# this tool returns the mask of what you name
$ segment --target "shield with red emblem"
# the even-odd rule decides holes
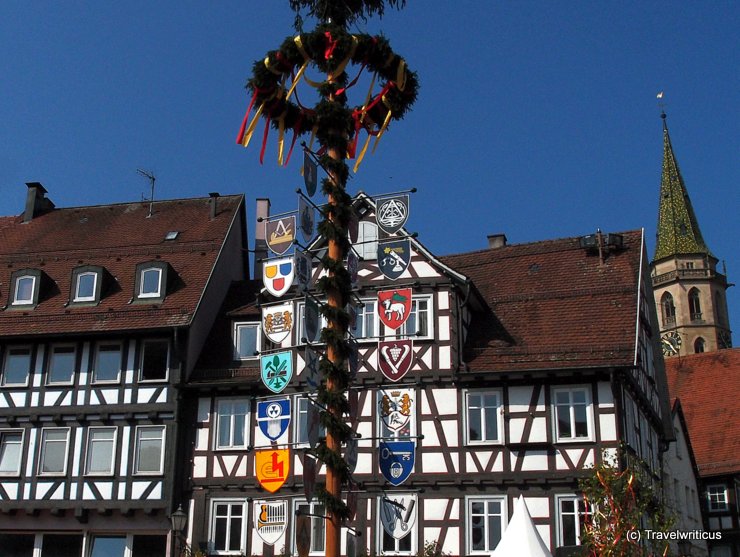
[[[390,380],[394,382],[399,381],[411,368],[413,361],[413,340],[402,340],[379,341],[378,346],[378,360],[380,371]]]
[[[404,288],[402,289],[393,289],[378,292],[378,312],[381,322],[387,327],[396,330],[407,320],[411,311],[412,303],[412,288]]]
[[[263,284],[270,294],[276,297],[280,297],[288,291],[293,283],[295,266],[293,257],[287,257],[263,262]]]

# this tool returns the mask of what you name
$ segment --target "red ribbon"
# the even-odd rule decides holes
[[[245,133],[248,120],[250,114],[256,99],[258,92],[256,89],[246,112],[237,137],[236,142],[237,144],[241,144]]]
[[[295,145],[299,130],[302,123],[303,113],[301,112],[296,123],[293,128],[293,136],[289,150],[285,161],[283,166],[287,166],[292,154],[294,146]]]
[[[260,164],[263,164],[264,154],[265,154],[266,146],[268,135],[270,123],[270,118],[268,117],[265,122],[265,127],[263,136],[263,140],[260,155]]]
[[[327,31],[324,33],[327,42],[324,55],[326,60],[332,59],[333,53],[339,41],[332,38],[331,32]]]

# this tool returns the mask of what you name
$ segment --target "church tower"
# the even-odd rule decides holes
[[[703,238],[673,151],[666,121],[666,114],[662,113],[664,146],[655,255],[651,264],[651,273],[656,305],[658,309],[663,351],[666,356],[673,356],[712,351],[732,347],[726,299],[727,281],[725,276],[717,271],[718,260],[710,251]]]

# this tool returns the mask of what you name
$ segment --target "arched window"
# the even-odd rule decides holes
[[[692,321],[697,321],[702,319],[702,315],[700,299],[700,291],[696,288],[692,288],[689,292],[688,296],[690,313],[690,317]]]
[[[675,307],[672,295],[667,292],[661,297],[661,306],[663,321],[663,325],[666,326],[675,324]]]
[[[694,345],[694,352],[697,353],[703,353],[705,350],[705,342],[703,338],[700,337],[695,340]]]

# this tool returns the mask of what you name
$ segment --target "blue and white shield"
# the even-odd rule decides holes
[[[282,392],[290,381],[293,372],[292,359],[292,352],[287,351],[261,356],[261,377],[263,382],[267,388],[276,393]]]
[[[409,476],[413,470],[415,458],[415,441],[381,441],[379,445],[380,456],[379,461],[379,465],[381,472],[388,482],[395,486],[401,485]]]
[[[287,431],[291,417],[291,403],[290,399],[281,399],[277,400],[257,401],[257,419],[259,427],[263,434],[273,441],[275,441],[279,438]]]
[[[379,268],[383,275],[392,280],[396,280],[405,272],[409,265],[410,259],[410,239],[404,239],[402,240],[393,240],[378,242],[377,257],[377,263]]]

